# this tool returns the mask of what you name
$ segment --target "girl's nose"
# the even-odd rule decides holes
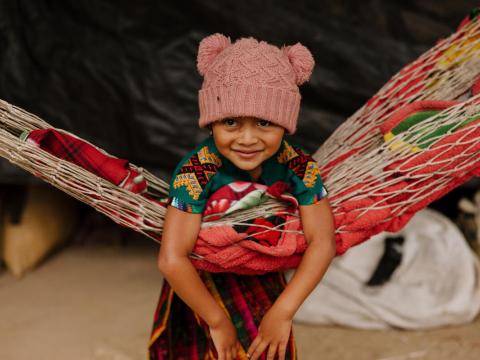
[[[256,129],[254,127],[250,126],[247,125],[242,128],[241,131],[239,138],[237,140],[239,144],[247,146],[256,144],[258,141],[258,137],[256,133]]]

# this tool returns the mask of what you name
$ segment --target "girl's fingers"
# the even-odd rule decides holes
[[[233,359],[237,359],[237,356],[240,349],[241,345],[239,341],[237,341],[232,351],[234,355]]]
[[[232,360],[236,359],[237,355],[237,346],[235,346],[237,345],[233,346],[230,350]]]
[[[230,350],[230,354],[232,354],[232,360],[236,359],[237,357],[237,349],[234,348]]]
[[[230,349],[226,349],[228,350],[225,350],[225,360],[232,360],[232,355]]]
[[[280,343],[278,349],[279,360],[285,360],[285,357],[287,345],[286,343]]]
[[[251,356],[260,342],[261,341],[261,337],[259,336],[257,336],[253,341],[249,347],[247,351],[247,357],[249,354],[251,359]]]
[[[251,352],[250,355],[251,355],[250,359],[252,360],[256,360],[260,358],[260,356],[265,350],[268,345],[268,343],[266,342],[260,342],[260,343],[254,350],[253,355]]]
[[[273,360],[276,353],[277,347],[277,345],[272,343],[269,346],[267,356],[267,360]]]

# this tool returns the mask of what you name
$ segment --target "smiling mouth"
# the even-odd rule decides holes
[[[242,158],[249,159],[253,158],[263,150],[259,150],[251,151],[252,150],[247,151],[232,149],[238,156]]]

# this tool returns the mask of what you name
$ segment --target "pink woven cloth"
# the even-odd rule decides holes
[[[202,256],[202,260],[191,259],[196,268],[212,272],[232,272],[240,274],[257,274],[294,268],[298,265],[307,246],[305,239],[301,231],[301,224],[299,218],[297,200],[286,192],[288,188],[284,183],[278,182],[269,187],[260,184],[240,181],[236,181],[221,188],[211,195],[206,205],[204,213],[204,222],[224,217],[236,209],[244,209],[255,206],[269,198],[275,198],[288,204],[288,214],[275,213],[252,220],[247,226],[215,226],[203,228],[200,232],[193,252]],[[263,226],[271,227],[280,224],[279,229],[287,231],[283,232],[265,229]]]
[[[331,196],[332,200],[338,197],[348,198],[350,194],[355,194],[356,199],[343,201],[333,209],[336,228],[341,228],[341,232],[336,234],[337,255],[343,254],[351,247],[359,244],[382,231],[395,232],[400,231],[416,213],[473,177],[480,175],[480,159],[473,156],[480,151],[480,142],[464,141],[470,139],[480,139],[480,115],[472,115],[473,122],[444,135],[423,151],[405,156],[384,167],[383,171],[391,174],[380,181],[371,177],[362,183],[355,184]],[[423,111],[442,111],[459,104],[459,101],[419,101],[403,106],[396,111],[379,127],[383,134],[387,133],[410,116]],[[360,149],[354,149],[330,162],[324,167],[329,170],[339,163],[356,154]],[[392,211],[403,201],[407,201],[414,195],[418,200],[402,207],[401,213]],[[480,82],[479,78],[472,89],[472,95],[476,95]],[[449,175],[439,187],[438,181],[446,171]],[[420,181],[415,177],[424,174],[424,180]],[[382,182],[391,182],[391,186],[382,186]],[[328,177],[328,171],[324,171],[322,177]],[[371,188],[377,189],[372,194]]]

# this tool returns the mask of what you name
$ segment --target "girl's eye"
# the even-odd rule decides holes
[[[271,123],[270,121],[266,120],[259,120],[258,123],[259,126],[262,127],[268,127]]]
[[[228,126],[235,126],[237,122],[236,121],[235,119],[231,118],[227,118],[223,120],[223,123]]]

